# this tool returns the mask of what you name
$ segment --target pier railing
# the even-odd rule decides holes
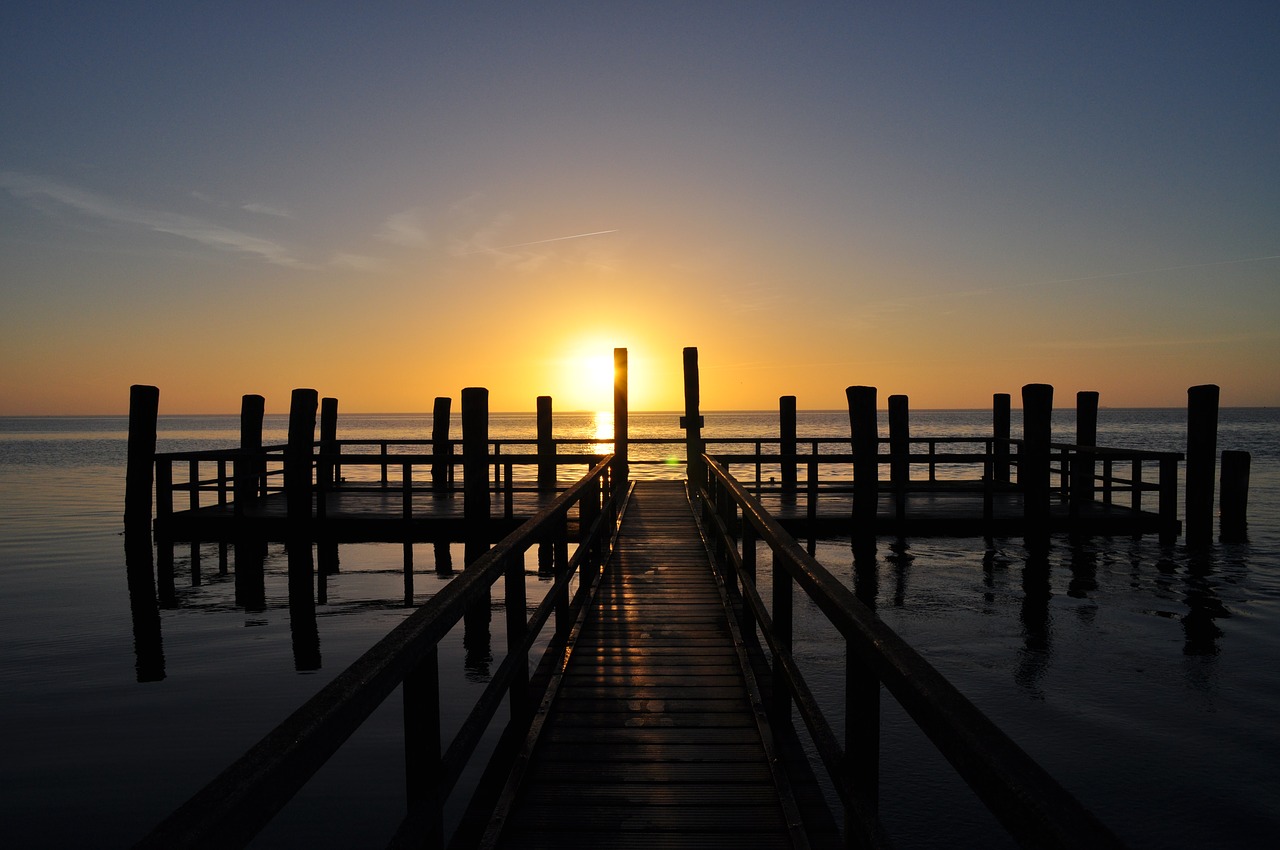
[[[845,812],[846,846],[879,846],[886,841],[877,815],[881,686],[892,695],[1008,831],[1023,846],[1056,847],[1119,847],[1116,837],[924,659],[859,600],[852,591],[803,550],[754,497],[710,455],[703,457],[706,479],[694,483],[701,516],[728,587],[742,601],[743,634],[763,636],[772,665],[769,712],[775,723],[790,725],[794,710],[798,711]],[[803,590],[846,642],[843,742],[823,713],[792,652],[795,585]],[[772,555],[772,602],[767,606],[756,587],[757,544],[763,544]]]
[[[403,683],[406,783],[409,810],[396,838],[400,846],[443,846],[443,808],[505,699],[511,715],[502,740],[511,744],[521,741],[540,697],[530,682],[529,657],[551,616],[555,627],[543,660],[552,658],[567,636],[610,551],[624,494],[611,472],[608,456],[554,501],[474,561],[379,642],[162,823],[138,846],[162,848],[243,846],[248,843],[392,692]],[[438,649],[440,641],[478,605],[488,617],[490,587],[504,579],[503,603],[506,613],[507,652],[452,741],[443,747]],[[555,576],[543,598],[531,609],[526,598],[524,552],[537,545],[552,546]],[[569,514],[577,513],[579,536],[569,540]]]

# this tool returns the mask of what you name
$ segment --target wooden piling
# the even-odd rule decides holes
[[[262,494],[265,463],[262,453],[263,443],[263,425],[265,409],[265,400],[263,396],[254,394],[245,394],[242,398],[240,425],[240,458],[235,462],[234,501],[236,513],[240,514]]]
[[[876,418],[876,388],[865,386],[849,386],[846,391],[849,411],[854,472],[854,488],[852,518],[852,532],[854,536],[875,535],[875,523],[878,500],[878,434]]]
[[[326,397],[321,400],[320,413],[320,453],[325,457],[318,463],[316,476],[318,489],[329,490],[336,482],[333,474],[338,465],[332,457],[337,451],[337,430],[338,398]]]
[[[700,410],[700,385],[698,359],[698,351],[696,347],[684,347],[683,352],[683,368],[685,407],[685,414],[679,419],[679,427],[686,431],[687,478],[694,488],[705,485],[705,472],[701,459],[705,449],[700,433],[704,423]]]
[[[797,447],[797,396],[788,395],[779,397],[779,453],[782,459],[780,465],[780,480],[783,499],[788,503],[794,503],[797,487],[797,467],[795,458]]]
[[[1011,426],[1011,396],[1007,393],[994,393],[993,398],[993,442],[992,451],[993,457],[991,475],[993,481],[1007,484],[1010,480],[1010,448]]]
[[[537,478],[539,491],[553,491],[556,487],[556,468],[555,461],[556,449],[553,436],[552,398],[548,396],[538,396],[536,400],[536,422],[538,466]]]
[[[906,488],[910,477],[909,400],[906,395],[896,394],[888,397],[888,414],[890,449],[890,479],[894,494],[896,516],[901,522],[905,517],[905,504]]]
[[[1018,460],[1018,482],[1023,493],[1025,530],[1028,536],[1039,537],[1048,534],[1050,510],[1050,487],[1051,427],[1053,386],[1045,384],[1027,384],[1022,389],[1023,413],[1023,441]]]
[[[614,348],[614,461],[613,465],[615,480],[621,485],[625,485],[629,475],[628,416],[628,352],[626,348]]]
[[[318,395],[317,390],[304,388],[292,390],[288,429],[288,435],[284,458],[284,483],[286,494],[286,509],[290,524],[309,524],[312,512],[312,469]]]
[[[437,492],[446,491],[449,486],[449,469],[448,458],[451,453],[449,441],[451,399],[447,397],[436,397],[433,405],[432,444],[433,463],[431,469],[432,489]]]
[[[1201,547],[1209,545],[1212,541],[1219,393],[1218,385],[1199,385],[1188,389],[1185,518],[1185,538],[1188,546]]]
[[[1251,458],[1251,454],[1246,451],[1229,450],[1221,452],[1220,507],[1220,540],[1225,543],[1238,543],[1247,541],[1247,508]]]
[[[1094,454],[1084,451],[1084,447],[1095,447],[1097,443],[1097,422],[1099,399],[1099,393],[1095,391],[1079,391],[1076,397],[1076,445],[1081,448],[1076,454],[1071,469],[1072,477],[1071,492],[1073,506],[1094,500],[1096,467]]]
[[[487,388],[474,387],[463,389],[461,401],[463,453],[465,540],[464,563],[469,566],[488,549],[488,526],[491,508],[488,475],[489,458],[488,449],[489,401]]]
[[[146,385],[133,385],[130,389],[130,396],[126,472],[126,487],[124,521],[128,530],[145,531],[149,540],[153,506],[152,497],[154,482],[154,461],[157,437],[159,391],[157,387]]]

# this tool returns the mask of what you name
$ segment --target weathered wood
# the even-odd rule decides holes
[[[888,412],[890,451],[890,478],[895,497],[896,512],[899,520],[905,519],[905,490],[910,478],[910,457],[909,402],[907,395],[895,394],[888,397]],[[931,479],[933,474],[931,464]]]
[[[149,539],[153,505],[152,498],[154,461],[157,437],[159,389],[153,386],[133,385],[130,390],[124,522],[127,528],[138,531],[137,538],[145,534]]]
[[[487,549],[487,530],[491,508],[491,493],[488,481],[489,458],[488,453],[488,427],[489,423],[488,392],[486,388],[463,388],[461,397],[464,491],[464,518],[467,525],[465,563],[470,564]]]
[[[1018,469],[1018,482],[1023,494],[1026,534],[1030,537],[1043,537],[1049,530],[1051,480],[1050,463],[1051,427],[1053,387],[1046,384],[1027,384],[1022,389],[1023,413],[1023,442],[1019,452]]]
[[[795,458],[797,446],[797,396],[788,395],[779,397],[779,454],[782,459],[780,465],[780,481],[784,498],[795,499],[797,485],[797,467]]]
[[[338,399],[331,397],[321,398],[320,411],[320,453],[323,457],[317,461],[316,480],[317,488],[322,491],[330,489],[335,483],[334,477],[337,464],[331,457],[338,450],[337,433]]]
[[[1219,391],[1218,385],[1202,385],[1188,388],[1185,518],[1185,538],[1189,547],[1204,547],[1212,544],[1213,514],[1216,462]]]
[[[512,805],[498,828],[491,829],[490,842],[505,847],[582,846],[587,835],[593,846],[617,848],[643,835],[647,846],[713,846],[717,837],[736,834],[739,846],[790,847],[788,821],[776,787],[720,592],[680,482],[638,482],[591,612],[580,629]]]
[[[1095,391],[1079,391],[1076,397],[1076,443],[1081,449],[1074,457],[1071,471],[1072,475],[1071,492],[1072,501],[1077,504],[1092,501],[1095,496],[1095,483],[1094,478],[1096,470],[1094,455],[1085,451],[1084,447],[1093,447],[1097,445],[1097,424],[1099,400],[1099,393]]]
[[[318,394],[314,389],[299,388],[292,391],[289,419],[287,447],[285,451],[284,471],[287,511],[290,523],[296,525],[309,525],[312,514],[312,470]]]
[[[1220,538],[1222,542],[1231,543],[1245,542],[1247,538],[1247,511],[1251,456],[1247,451],[1228,450],[1222,452],[1221,458],[1220,507]]]
[[[849,411],[854,472],[854,492],[851,532],[857,536],[874,535],[878,494],[878,433],[876,421],[876,388],[865,386],[849,386],[846,391]]]
[[[262,436],[265,411],[265,398],[256,394],[244,394],[242,398],[240,422],[240,457],[236,460],[234,469],[235,481],[234,501],[237,515],[243,515],[245,509],[263,495],[265,462],[262,456],[263,444]]]
[[[434,460],[431,469],[432,489],[438,492],[447,490],[449,485],[449,469],[448,458],[451,453],[451,447],[449,440],[451,397],[435,397],[433,411],[431,446]]]
[[[629,478],[628,413],[628,352],[626,348],[614,348],[614,417],[613,421],[614,433],[614,475],[617,481],[624,482]]]
[[[1007,393],[995,393],[993,397],[993,441],[992,452],[993,456],[991,477],[995,482],[1006,483],[1010,482],[1010,450],[1011,424],[1011,396]]]
[[[696,347],[685,347],[683,351],[683,373],[685,408],[685,414],[681,417],[679,425],[685,431],[687,477],[690,482],[699,482],[703,480],[704,474],[701,468],[700,459],[705,449],[701,436],[701,429],[704,423],[700,410],[700,385],[698,361],[698,351]]]
[[[554,458],[556,451],[553,433],[552,398],[548,396],[538,396],[536,400],[536,425],[537,453],[539,457],[537,479],[539,490],[554,490],[556,486],[556,467]]]

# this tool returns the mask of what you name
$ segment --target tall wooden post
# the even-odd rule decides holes
[[[1222,542],[1229,543],[1245,542],[1247,538],[1247,510],[1251,457],[1249,451],[1231,451],[1221,452],[1220,511],[1220,538]]]
[[[545,491],[553,491],[556,487],[556,465],[555,460],[556,448],[553,436],[552,398],[548,396],[537,396],[536,403],[537,449],[538,461],[538,489]]]
[[[705,485],[705,473],[701,458],[705,448],[700,433],[705,421],[700,413],[700,388],[698,358],[698,351],[696,347],[684,347],[683,352],[683,374],[684,380],[685,414],[679,419],[679,427],[686,431],[687,476],[695,494],[697,488]]]
[[[1220,391],[1218,385],[1202,385],[1189,388],[1186,465],[1185,532],[1187,546],[1202,547],[1211,545],[1212,539],[1219,395]]]
[[[878,501],[878,433],[876,419],[876,388],[865,386],[849,386],[846,391],[849,411],[854,472],[854,488],[852,518],[853,522],[852,533],[855,537],[874,537]]]
[[[613,466],[615,481],[623,487],[629,476],[628,413],[628,353],[626,348],[614,348],[614,459]]]
[[[292,393],[288,427],[288,436],[284,459],[284,475],[286,495],[287,516],[291,526],[310,524],[312,508],[312,468],[318,394],[315,389],[294,389]]]
[[[157,387],[146,385],[132,385],[130,391],[124,520],[127,529],[147,532],[148,540],[152,516],[155,454],[157,435],[159,391]]]
[[[237,513],[241,513],[246,505],[253,502],[261,495],[265,470],[265,460],[262,455],[263,441],[262,435],[266,401],[262,395],[246,394],[242,398],[240,429],[240,444],[241,456],[235,466],[235,504]]]
[[[1094,475],[1096,470],[1094,455],[1084,448],[1097,446],[1097,423],[1099,400],[1099,393],[1095,391],[1079,391],[1076,397],[1076,445],[1081,448],[1075,453],[1072,469],[1071,495],[1073,504],[1089,503],[1094,499],[1095,487]]]
[[[905,518],[905,501],[906,489],[910,474],[910,463],[909,401],[907,395],[895,394],[888,397],[888,414],[890,449],[890,478],[894,493],[896,517],[900,522]]]
[[[993,459],[991,475],[994,482],[1006,483],[1010,481],[1011,402],[1010,393],[995,393],[993,397],[993,445],[992,449]]]
[[[464,512],[466,531],[464,562],[469,566],[488,549],[487,534],[491,508],[489,482],[488,426],[489,422],[488,389],[474,387],[463,389],[461,402],[464,480]]]
[[[438,492],[447,490],[449,485],[449,465],[448,458],[451,453],[449,441],[451,399],[447,397],[436,397],[433,405],[432,446],[433,460],[431,474],[433,490]]]
[[[1023,442],[1018,461],[1018,479],[1024,502],[1024,519],[1028,536],[1040,537],[1048,534],[1050,511],[1050,486],[1051,430],[1053,386],[1045,384],[1027,384],[1022,389],[1023,413]]]
[[[787,503],[794,503],[796,497],[797,479],[796,453],[797,449],[797,396],[789,395],[779,397],[779,453],[782,459],[780,463],[780,480],[783,500]]]
[[[320,413],[320,453],[328,457],[317,466],[317,484],[320,489],[329,490],[335,482],[334,475],[336,464],[332,457],[337,452],[337,430],[338,398],[326,397],[321,400]]]

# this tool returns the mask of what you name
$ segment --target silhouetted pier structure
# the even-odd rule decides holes
[[[812,537],[828,528],[854,539],[855,553],[878,533],[997,533],[1003,526],[1033,538],[1057,527],[1102,529],[1113,513],[1116,532],[1175,534],[1176,454],[1099,449],[1082,429],[1073,445],[1049,441],[1050,387],[1024,388],[1024,437],[1008,439],[1008,398],[996,400],[993,437],[966,441],[982,450],[957,451],[949,438],[910,438],[905,431],[905,400],[891,400],[889,454],[879,452],[873,388],[850,387],[851,442],[809,440],[808,453],[784,420],[777,439],[723,441],[755,450],[733,454],[701,436],[695,349],[686,350],[686,482],[632,481],[626,425],[626,350],[618,350],[614,455],[562,454],[539,422],[538,451],[510,455],[487,437],[487,391],[463,390],[461,458],[437,431],[429,452],[352,454],[324,422],[315,443],[315,391],[295,391],[287,445],[260,449],[250,435],[230,454],[154,455],[155,391],[135,387],[134,404],[152,424],[132,433],[125,517],[131,599],[151,587],[150,482],[135,479],[156,469],[158,553],[187,531],[197,539],[280,534],[289,544],[290,598],[314,613],[312,542],[348,539],[460,539],[466,542],[466,567],[368,652],[154,830],[143,846],[237,846],[248,842],[393,690],[403,693],[407,812],[392,846],[465,847],[775,847],[879,846],[885,839],[877,813],[879,776],[893,761],[879,746],[881,695],[895,699],[1019,843],[1053,847],[1115,846],[1111,833],[794,540],[788,526]],[[438,643],[460,623],[468,644],[488,638],[493,589],[500,584],[506,651],[452,741],[442,738]],[[824,716],[791,649],[797,587],[847,643],[841,725]],[[459,781],[489,727],[501,732],[482,779],[463,799]],[[553,578],[541,600],[526,599],[525,555],[537,548],[540,574]],[[1212,447],[1188,452],[1188,483],[1213,479]],[[189,510],[167,511],[164,502],[183,489],[165,471],[186,463]],[[1187,528],[1200,527],[1201,496],[1188,494]],[[950,464],[981,470],[975,481],[939,473]],[[575,481],[557,471],[564,464],[591,466]],[[1155,493],[1159,510],[1146,517],[1141,497]],[[449,807],[463,807],[455,828],[446,827]],[[852,468],[851,478],[822,470],[827,464]],[[817,755],[817,764],[800,755],[802,737]],[[376,474],[344,476],[340,470],[362,467]],[[259,403],[246,398],[250,424]],[[755,581],[767,570],[766,594]]]

